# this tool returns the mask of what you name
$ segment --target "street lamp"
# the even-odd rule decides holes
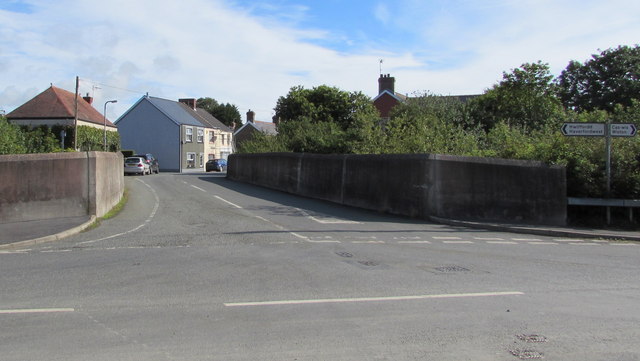
[[[104,150],[106,153],[107,149],[106,124],[106,112],[107,104],[110,103],[117,103],[117,100],[108,100],[110,101],[106,101],[104,105],[104,114],[103,112],[104,118],[104,138],[103,140]]]

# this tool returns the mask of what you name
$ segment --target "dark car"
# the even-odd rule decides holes
[[[155,173],[158,174],[159,172],[159,161],[152,154],[148,153],[144,154],[141,154],[133,155],[133,157],[140,157],[144,158],[149,166],[150,171],[149,174]]]
[[[221,172],[226,171],[227,167],[227,161],[224,159],[213,159],[206,162],[205,168],[206,172],[213,171],[219,171]]]

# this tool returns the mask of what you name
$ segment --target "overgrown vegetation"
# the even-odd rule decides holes
[[[9,123],[5,116],[0,116],[0,154],[50,153],[54,152],[73,151],[73,136],[74,128],[56,125],[52,127],[42,126],[33,127],[19,126]],[[104,130],[88,126],[78,126],[78,135],[77,142],[79,151],[104,151]],[[118,132],[106,131],[107,151],[114,152],[120,150],[120,140]]]
[[[465,103],[454,97],[444,97],[431,94],[418,94],[394,108],[390,120],[382,124],[369,99],[359,93],[351,93],[325,86],[308,89],[296,87],[278,101],[275,110],[280,122],[277,136],[261,135],[242,145],[239,152],[378,153],[434,153],[533,160],[566,166],[569,197],[604,197],[606,192],[605,167],[605,138],[568,137],[560,134],[563,122],[596,122],[633,123],[640,128],[640,48],[622,46],[594,56],[583,64],[572,61],[559,77],[554,79],[547,64],[540,62],[526,64],[503,74],[503,79],[481,95]],[[617,137],[612,140],[612,198],[640,198],[640,137]]]

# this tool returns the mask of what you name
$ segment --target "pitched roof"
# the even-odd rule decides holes
[[[209,126],[211,128],[216,128],[226,132],[232,132],[232,130],[227,126],[220,121],[211,114],[205,110],[201,108],[196,108],[195,113],[200,117],[202,122]]]
[[[201,127],[206,127],[208,126],[202,123],[195,112],[190,108],[184,104],[176,101],[153,97],[145,97],[148,101],[166,115],[174,122],[181,125],[189,125]]]
[[[54,86],[52,86],[6,115],[10,119],[69,119],[75,117],[75,94]],[[78,120],[103,125],[105,120],[103,115],[98,112],[91,104],[78,95]],[[107,126],[116,127],[113,123],[107,119],[106,122]]]
[[[269,135],[275,135],[279,132],[277,132],[276,124],[272,122],[254,121],[252,122],[247,122],[234,133],[235,134],[241,132],[244,128],[248,127],[252,127],[257,130]]]

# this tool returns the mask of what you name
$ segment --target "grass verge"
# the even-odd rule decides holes
[[[128,201],[129,191],[127,188],[125,188],[121,200],[108,212],[104,216],[97,218],[95,222],[94,222],[83,231],[85,232],[97,228],[101,223],[101,221],[107,220],[112,218],[121,212],[124,207]]]

